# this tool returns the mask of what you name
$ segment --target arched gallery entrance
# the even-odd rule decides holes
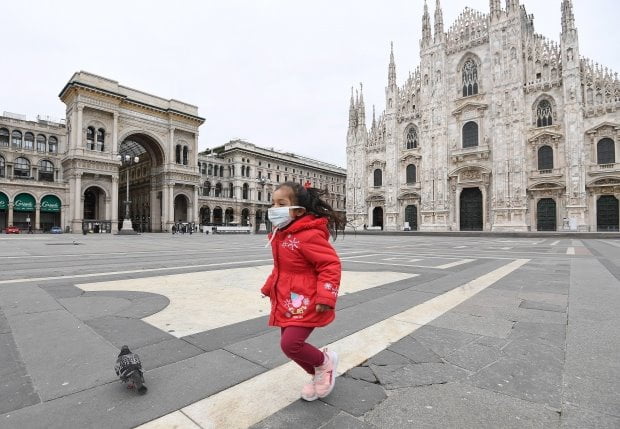
[[[200,224],[203,225],[208,225],[211,221],[211,211],[209,207],[202,207],[200,210]]]
[[[597,231],[620,231],[619,212],[619,200],[613,195],[602,195],[597,201]]]
[[[174,222],[181,223],[188,222],[189,217],[188,212],[189,203],[188,198],[184,195],[180,194],[175,197],[174,202]]]
[[[119,147],[119,156],[124,160],[129,158],[130,163],[122,162],[119,168],[118,208],[119,230],[127,212],[126,206],[129,206],[128,215],[134,230],[142,232],[158,231],[162,230],[162,189],[153,190],[153,183],[161,183],[163,174],[159,167],[163,164],[164,154],[159,144],[147,134],[137,133],[125,137]],[[178,220],[175,212],[174,221]],[[127,188],[127,179],[130,183]],[[134,162],[137,156],[138,162]]]
[[[213,225],[223,225],[223,212],[221,207],[215,207],[213,211]]]
[[[381,207],[376,207],[373,209],[372,216],[372,226],[377,227],[381,227],[379,228],[383,229],[383,208]]]
[[[538,201],[537,206],[537,231],[555,231],[557,228],[557,218],[556,203],[554,199],[550,198],[543,198]]]
[[[466,188],[462,190],[459,198],[460,206],[460,231],[479,231],[483,230],[483,214],[482,193],[480,189],[476,187],[477,188]]]

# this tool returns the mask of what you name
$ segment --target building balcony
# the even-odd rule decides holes
[[[483,145],[481,146],[477,146],[459,149],[453,150],[451,152],[451,160],[456,163],[469,161],[474,160],[487,160],[490,155],[490,149],[488,145]]]
[[[620,163],[607,163],[603,164],[590,164],[588,170],[588,174],[592,176],[597,176],[609,174],[615,174],[620,173]]]
[[[544,178],[555,179],[561,178],[564,174],[563,169],[559,168],[553,168],[551,169],[546,169],[534,170],[530,171],[530,179],[534,179],[536,180]]]

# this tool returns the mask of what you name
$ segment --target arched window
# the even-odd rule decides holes
[[[462,93],[463,97],[474,95],[478,93],[478,80],[477,67],[474,61],[470,58],[471,59],[466,60],[463,66],[462,73]]]
[[[188,165],[188,146],[183,146],[183,165]]]
[[[215,187],[215,197],[221,197],[222,191],[222,187],[221,183],[217,183]]]
[[[413,164],[411,164],[407,166],[406,171],[406,183],[408,184],[412,184],[416,183],[416,166]]]
[[[12,144],[13,148],[20,149],[21,149],[22,145],[22,133],[16,130],[12,132]]]
[[[204,181],[203,194],[205,196],[209,196],[210,194],[211,189],[211,185],[210,181],[206,181],[205,183]]]
[[[478,126],[476,122],[471,121],[466,123],[463,127],[462,132],[462,147],[465,148],[470,147],[474,147],[478,146]]]
[[[213,166],[212,164],[208,164],[207,169],[207,175],[213,175]]]
[[[416,127],[411,126],[408,130],[406,136],[406,149],[413,149],[418,147],[418,139],[417,132],[415,128]]]
[[[219,177],[224,177],[224,167],[225,166],[221,165],[219,167]]]
[[[181,164],[181,145],[176,145],[175,159],[177,164]]]
[[[91,150],[95,150],[95,128],[93,127],[88,127],[87,130],[86,137],[87,143],[86,145],[87,149]]]
[[[42,181],[46,181],[53,182],[54,180],[54,166],[52,162],[48,160],[40,160],[38,170],[38,176],[39,174],[38,180]]]
[[[232,183],[229,183],[228,188],[228,194],[229,198],[234,198],[234,188]]]
[[[241,167],[241,174],[244,178],[245,176],[245,168],[246,168],[243,164]]]
[[[614,141],[610,138],[602,138],[597,144],[597,164],[610,164],[615,163],[615,146]]]
[[[5,169],[5,160],[1,155],[0,158],[0,177],[5,177],[6,174]]]
[[[9,147],[9,130],[5,128],[0,128],[0,147]]]
[[[46,152],[46,137],[43,135],[39,134],[36,139],[37,145],[37,151],[42,152]]]
[[[553,149],[547,145],[543,145],[538,150],[538,170],[549,170],[553,169]]]
[[[374,172],[374,179],[373,186],[382,186],[382,173],[381,169],[375,169]]]
[[[537,127],[544,127],[552,125],[552,108],[551,103],[547,100],[541,100],[538,105],[536,112],[536,121]]]
[[[97,137],[96,135],[97,145],[97,150],[103,152],[104,150],[105,135],[105,131],[102,127],[97,130]]]
[[[243,184],[242,193],[242,198],[244,199],[248,199],[249,197],[249,185],[246,183]]]
[[[14,169],[13,167],[15,177],[28,178],[30,177],[30,163],[27,159],[22,157],[17,157],[14,162]]]
[[[246,177],[250,177],[250,168],[248,165],[246,168]]]
[[[26,132],[24,136],[24,149],[29,150],[33,150],[34,148],[34,134],[30,132]]]
[[[48,142],[48,149],[49,153],[57,153],[58,151],[58,141],[56,137],[52,136],[50,136]]]

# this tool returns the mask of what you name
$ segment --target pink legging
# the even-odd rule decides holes
[[[285,355],[294,361],[308,373],[315,374],[315,368],[323,364],[324,358],[323,352],[311,345],[305,342],[314,329],[309,327],[288,326],[281,328],[281,348]]]

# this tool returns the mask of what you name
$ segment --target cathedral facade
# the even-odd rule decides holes
[[[479,230],[494,231],[619,231],[620,165],[617,158],[620,147],[620,82],[617,74],[581,55],[571,0],[562,0],[562,28],[559,44],[534,32],[533,18],[517,0],[491,0],[488,14],[466,8],[449,29],[444,31],[441,4],[436,0],[433,26],[427,5],[423,9],[420,63],[401,86],[397,84],[393,49],[390,54],[384,111],[376,118],[373,106],[372,123],[366,126],[363,93],[351,94],[347,140],[347,183],[346,204],[348,220],[354,225],[392,230],[455,231]]]

